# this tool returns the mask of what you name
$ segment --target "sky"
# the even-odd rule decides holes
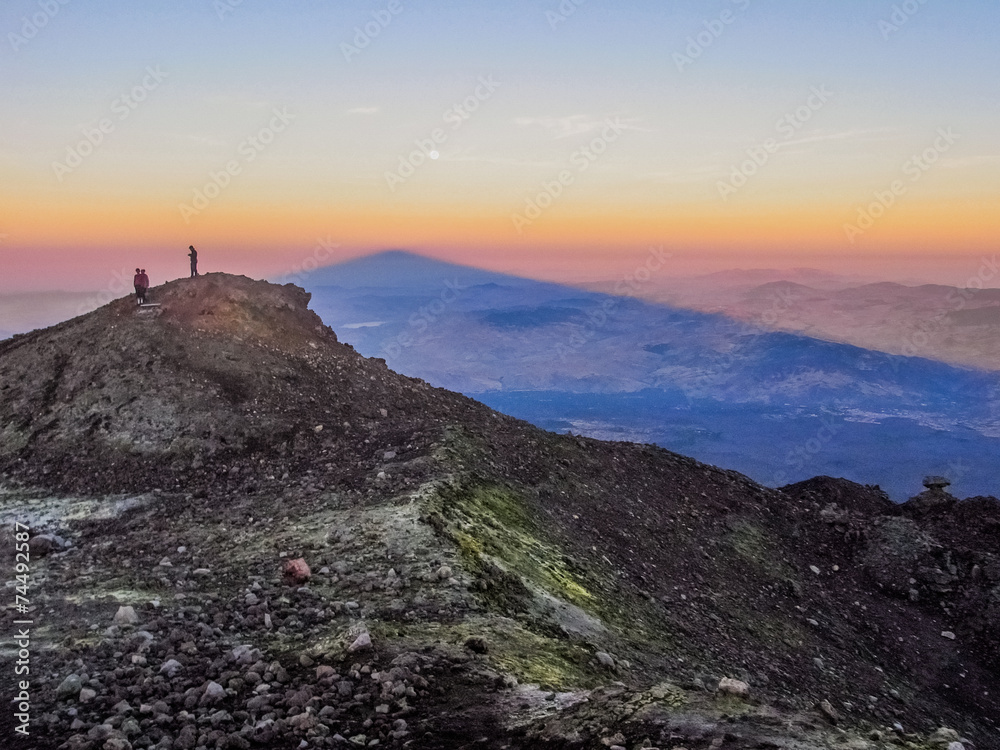
[[[113,287],[137,264],[147,268],[154,284],[186,274],[188,244],[198,246],[203,268],[268,278],[385,249],[401,249],[523,275],[567,281],[613,278],[661,247],[671,253],[678,274],[731,268],[808,266],[837,271],[960,283],[994,255],[1000,222],[1000,4],[994,0],[881,2],[877,0],[538,0],[397,0],[268,2],[264,0],[7,0],[0,11],[0,234],[0,293],[43,289],[94,290]]]

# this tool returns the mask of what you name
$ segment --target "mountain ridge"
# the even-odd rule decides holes
[[[995,750],[999,614],[990,597],[1000,588],[1000,550],[987,532],[970,545],[952,520],[1000,526],[1000,501],[933,494],[897,509],[878,489],[825,478],[779,491],[654,446],[548,433],[359,356],[308,310],[306,291],[212,273],[150,290],[160,308],[138,309],[126,298],[81,318],[0,344],[0,458],[4,470],[0,517],[32,526],[36,612],[35,747],[288,747],[378,743],[390,747],[606,747],[610,745],[688,747],[833,746],[846,735],[860,747],[933,746],[930,734],[946,722],[987,750]],[[726,693],[734,678],[749,685],[749,697]],[[297,559],[312,567],[307,580],[296,578]]]

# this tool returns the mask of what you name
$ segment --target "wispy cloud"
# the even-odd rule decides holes
[[[578,114],[561,117],[546,116],[532,117],[515,117],[514,124],[520,127],[540,127],[554,134],[555,138],[564,138],[600,130],[606,127],[609,119],[613,119],[621,129],[651,132],[648,128],[640,126],[635,118],[602,117],[598,118],[585,114]]]
[[[224,147],[229,145],[230,141],[208,134],[195,133],[172,131],[158,131],[158,135],[165,139],[172,139],[197,144],[202,146],[219,147]]]
[[[522,167],[553,168],[557,167],[559,163],[554,160],[544,160],[544,161],[512,157],[483,154],[477,154],[469,149],[456,152],[442,154],[442,161],[455,162],[481,163]]]
[[[832,141],[838,141],[856,139],[878,133],[885,133],[890,130],[883,128],[881,129],[854,129],[845,131],[833,132],[821,132],[814,135],[779,143],[782,148],[799,145]]]
[[[380,107],[369,106],[367,107],[357,107],[347,110],[347,114],[358,115],[372,115],[380,112]]]
[[[1000,155],[994,154],[983,154],[981,155],[970,156],[959,158],[942,158],[939,163],[939,166],[950,169],[958,169],[970,167],[987,166],[1000,163]]]
[[[704,182],[704,181],[715,178],[722,166],[718,164],[712,164],[686,170],[650,172],[644,176],[658,182],[679,184]]]

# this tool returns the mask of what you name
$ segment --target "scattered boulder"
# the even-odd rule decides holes
[[[957,731],[947,727],[940,727],[928,737],[928,745],[941,750],[950,750],[951,743],[958,743],[960,736]]]
[[[166,674],[168,678],[174,677],[178,671],[182,669],[183,665],[175,659],[170,659],[162,664],[159,671],[162,674]]]
[[[226,697],[226,691],[221,685],[214,681],[209,681],[205,688],[199,703],[202,706],[215,704]]]
[[[69,543],[60,536],[53,534],[42,534],[32,537],[29,541],[29,550],[32,556],[41,557],[51,553],[56,553],[64,551],[69,547]]]
[[[303,558],[296,558],[298,559],[288,560],[283,564],[282,573],[282,577],[285,584],[299,586],[307,582],[311,577],[311,571],[309,566]]]
[[[123,605],[125,606],[120,606],[113,620],[115,625],[124,626],[129,626],[137,624],[139,622],[139,618],[133,607],[129,605]]]
[[[729,695],[741,698],[745,698],[749,696],[750,690],[749,684],[743,681],[728,677],[724,677],[719,681],[718,691],[720,694]]]
[[[835,710],[829,701],[824,699],[817,706],[819,710],[831,724],[837,724],[840,719],[839,713]]]
[[[353,653],[370,650],[372,647],[372,641],[369,632],[364,632],[359,635],[349,647],[347,652]]]
[[[66,677],[59,685],[56,690],[57,697],[62,698],[78,697],[82,688],[82,681],[80,675],[72,674]]]
[[[464,642],[464,647],[472,652],[480,654],[485,654],[489,652],[489,645],[485,638],[478,636],[469,636]]]

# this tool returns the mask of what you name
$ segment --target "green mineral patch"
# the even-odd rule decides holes
[[[533,684],[547,690],[563,691],[597,687],[608,678],[594,670],[592,653],[582,646],[533,632],[512,619],[499,617],[481,618],[476,617],[450,624],[430,623],[419,623],[400,628],[395,623],[390,628],[372,627],[372,634],[389,640],[389,646],[394,649],[406,649],[431,642],[445,649],[462,649],[468,638],[484,639],[489,651],[482,657],[493,669],[503,674],[513,675],[520,683]]]
[[[665,682],[657,685],[649,690],[648,695],[652,700],[671,707],[679,707],[688,704],[688,695],[686,691],[679,687],[670,683]]]
[[[569,569],[559,548],[547,539],[527,508],[524,499],[511,489],[493,484],[479,484],[459,487],[442,487],[430,501],[433,517],[430,521],[458,545],[464,563],[485,582],[486,589],[506,586],[513,574],[564,600],[585,609],[594,605],[594,596]],[[484,556],[491,558],[497,562],[488,561]]]

